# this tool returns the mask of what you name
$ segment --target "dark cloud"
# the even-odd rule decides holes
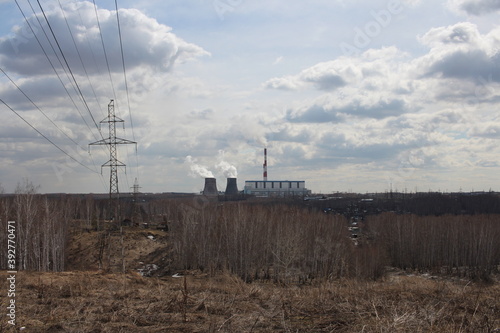
[[[49,101],[56,105],[58,101],[53,99],[60,99],[54,96],[62,97],[65,93],[64,88],[56,77],[43,76],[36,79],[29,79],[19,80],[15,83],[22,89],[22,91],[40,106]],[[6,88],[2,90],[2,95],[5,101],[10,104],[15,104],[17,110],[33,109],[33,105],[14,85],[10,84]]]
[[[200,110],[194,110],[190,112],[189,116],[195,119],[207,120],[208,119],[212,117],[214,113],[214,110],[209,108],[208,109]]]
[[[452,78],[482,80],[488,80],[491,76],[491,81],[500,82],[500,54],[497,53],[494,57],[489,57],[483,50],[477,50],[463,51],[461,50],[447,55],[443,58],[435,62],[430,68],[427,75],[441,74],[445,78]]]
[[[496,123],[485,123],[487,124],[482,124],[475,127],[471,129],[468,133],[470,136],[477,137],[496,139],[500,138],[500,124]]]
[[[326,91],[332,91],[347,84],[347,82],[343,75],[353,74],[348,66],[332,61],[330,62],[320,63],[306,69],[297,75],[291,76],[286,76],[279,78],[273,78],[264,83],[264,87],[268,89],[293,90],[298,90],[308,84],[312,84],[316,89]]]
[[[269,133],[267,137],[268,141],[294,142],[299,143],[308,143],[311,139],[311,135],[310,131],[304,129],[297,133],[292,133],[290,125],[285,127],[276,132]]]
[[[285,116],[287,121],[299,123],[314,123],[335,122],[339,122],[343,120],[343,118],[337,110],[329,110],[322,106],[318,105],[313,105],[304,111],[297,114],[291,110],[288,110],[286,116]]]
[[[490,13],[496,11],[500,10],[500,2],[497,0],[469,0],[462,3],[460,7],[468,13],[473,15],[477,15],[477,16]]]
[[[282,149],[281,155],[277,156],[277,160],[273,166],[277,167],[280,166],[288,166],[293,165],[297,161],[306,161],[306,151],[304,147],[300,145],[285,144]]]
[[[450,34],[446,36],[443,40],[444,43],[450,43],[457,44],[466,43],[470,43],[471,41],[474,37],[473,33],[478,31],[474,29],[472,32],[469,25],[456,25],[450,33]]]
[[[10,139],[17,142],[30,141],[36,140],[41,137],[34,131],[28,127],[24,125],[24,123],[17,125],[11,123],[6,127],[4,123],[1,127],[0,134],[0,140],[4,141],[4,142]],[[13,113],[11,114],[15,117]],[[18,119],[17,118],[12,119]]]
[[[407,141],[396,140],[392,137],[388,137],[384,140],[374,137],[372,142],[368,136],[363,143],[354,143],[350,141],[345,137],[332,132],[325,134],[317,144],[317,149],[315,153],[314,159],[320,161],[328,161],[341,164],[346,163],[366,163],[392,160],[404,152],[413,149],[425,146],[429,142],[424,138],[416,136],[411,140]]]
[[[335,89],[346,85],[345,81],[341,76],[329,73],[325,73],[325,74],[317,77],[311,78],[313,77],[305,78],[305,81],[313,83],[317,88],[317,89],[327,91],[335,90]]]
[[[492,168],[496,168],[500,166],[498,162],[496,161],[490,161],[480,160],[482,161],[478,161],[477,164],[478,166],[487,168],[491,167]]]
[[[393,116],[397,116],[409,111],[409,108],[403,100],[394,99],[390,101],[380,101],[373,105],[363,105],[360,100],[355,100],[347,105],[338,107],[327,107],[316,104],[302,111],[296,112],[289,110],[286,115],[286,120],[291,122],[308,123],[341,122],[345,119],[346,115],[349,115],[364,118],[368,118],[381,119]]]

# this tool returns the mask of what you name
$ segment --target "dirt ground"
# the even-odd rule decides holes
[[[66,270],[97,270],[101,269],[105,271],[120,272],[132,270],[137,271],[141,269],[157,276],[164,274],[170,267],[169,248],[167,242],[167,233],[162,230],[124,227],[113,231],[83,231],[74,232],[69,243],[68,256],[66,266]],[[151,273],[151,268],[154,265],[158,268]]]

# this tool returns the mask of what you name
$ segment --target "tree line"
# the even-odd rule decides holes
[[[170,271],[198,269],[211,274],[226,270],[248,281],[265,279],[280,282],[303,282],[319,279],[353,278],[376,279],[384,275],[387,266],[410,270],[450,274],[486,279],[492,274],[497,273],[500,262],[500,218],[497,214],[423,216],[411,214],[384,213],[369,215],[360,223],[361,231],[358,239],[352,239],[348,228],[350,221],[345,214],[327,214],[320,210],[298,204],[294,201],[257,201],[219,202],[196,196],[188,198],[149,200],[138,205],[130,200],[121,203],[122,216],[129,216],[136,222],[160,223],[168,228]],[[0,235],[0,244],[7,244],[7,221],[16,220],[17,254],[17,269],[49,271],[64,271],[71,228],[88,231],[105,229],[111,213],[106,200],[97,200],[91,195],[66,195],[54,196],[38,194],[36,185],[26,181],[19,185],[14,195],[0,196],[0,227],[4,230]],[[7,250],[0,252],[0,269],[6,269]]]
[[[15,221],[15,246],[16,268],[20,270],[63,271],[65,267],[66,251],[68,239],[68,229],[71,218],[71,204],[68,200],[54,201],[37,193],[37,187],[28,181],[18,185],[14,195],[10,196],[3,196],[0,200],[0,227],[2,231],[0,235],[0,244],[4,247],[0,253],[0,269],[7,269],[7,221]]]
[[[347,230],[349,222],[343,215],[326,214],[294,205],[279,204],[271,205],[258,205],[239,202],[231,204],[213,204],[195,208],[185,205],[172,206],[168,214],[174,269],[199,269],[209,272],[228,270],[248,281],[265,278],[280,281],[305,281],[315,278],[351,278],[376,279],[384,275],[387,266],[413,271],[458,275],[476,279],[489,279],[492,274],[498,273],[500,262],[500,215],[486,214],[468,215],[419,216],[412,214],[385,213],[367,216],[360,224],[362,230],[358,239],[352,240]]]
[[[473,278],[488,279],[492,273],[498,273],[500,262],[500,219],[499,215],[484,214],[480,215],[454,215],[432,216],[420,216],[405,214],[384,213],[379,215],[370,216],[367,221],[368,236],[383,247],[387,254],[390,266],[420,271],[451,274],[456,274]]]
[[[379,247],[369,244],[357,248],[349,236],[345,217],[312,212],[304,208],[282,204],[268,205],[257,205],[238,202],[221,205],[216,203],[195,208],[186,204],[171,206],[168,217],[170,242],[172,249],[173,269],[200,269],[209,273],[228,271],[239,276],[246,281],[265,279],[281,282],[305,282],[317,278],[327,278],[332,279],[346,277],[378,278],[382,273],[385,265],[385,256],[379,256]]]

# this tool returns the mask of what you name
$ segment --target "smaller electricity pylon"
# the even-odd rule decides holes
[[[108,116],[99,123],[101,124],[108,123],[109,129],[109,137],[89,144],[89,146],[94,145],[105,145],[109,146],[110,156],[109,160],[101,166],[101,173],[102,171],[102,167],[110,167],[110,180],[109,197],[110,211],[114,213],[114,220],[118,219],[120,214],[118,180],[118,167],[126,167],[126,165],[117,159],[117,145],[126,144],[135,144],[137,150],[137,142],[132,141],[116,137],[116,122],[124,123],[124,120],[116,116],[114,108],[114,102],[112,99],[108,105]]]
[[[132,219],[133,223],[137,224],[142,220],[140,212],[139,193],[140,195],[139,189],[141,188],[139,185],[137,178],[135,178],[135,181],[133,187],[131,187],[133,190],[133,208]]]

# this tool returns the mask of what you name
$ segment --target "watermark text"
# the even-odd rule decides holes
[[[8,221],[7,226],[7,269],[8,267],[7,276],[7,292],[8,306],[6,307],[7,313],[6,311],[7,320],[8,324],[15,326],[16,322],[16,276],[17,272],[16,267],[16,221]]]

